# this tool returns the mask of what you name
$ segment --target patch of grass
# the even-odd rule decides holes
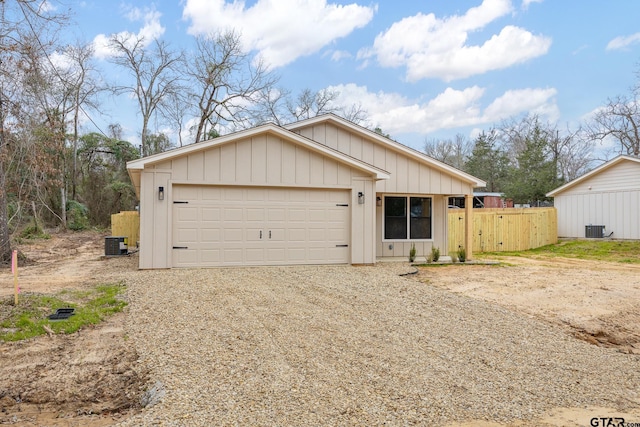
[[[625,263],[640,264],[640,242],[636,241],[600,240],[567,240],[558,243],[520,252],[505,252],[483,253],[482,256],[521,256],[526,257],[530,256],[543,257],[562,257]]]
[[[73,333],[85,326],[98,323],[112,314],[122,311],[126,303],[120,296],[124,289],[122,284],[107,284],[98,286],[89,290],[65,290],[53,295],[33,294],[19,295],[19,304],[15,307],[13,296],[0,300],[0,341],[18,341],[46,334],[45,325],[56,333]],[[75,308],[75,314],[66,320],[51,321],[47,317],[59,308]]]

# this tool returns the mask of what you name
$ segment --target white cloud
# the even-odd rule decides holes
[[[607,44],[606,50],[619,50],[624,49],[631,45],[640,43],[640,32],[627,36],[620,36],[613,39]]]
[[[352,54],[346,51],[341,50],[337,50],[332,52],[331,53],[331,60],[335,62],[338,62],[344,59],[349,59],[353,57]]]
[[[126,39],[143,39],[145,46],[149,44],[155,39],[160,38],[165,31],[165,27],[160,24],[161,13],[153,9],[141,9],[132,7],[126,9],[124,13],[125,17],[134,23],[140,21],[144,24],[136,34],[128,31],[123,31],[116,34],[121,38]],[[110,46],[109,40],[113,35],[98,34],[93,40],[94,56],[100,59],[105,59],[117,55]]]
[[[554,88],[540,89],[532,89],[511,90],[506,91],[503,95],[495,99],[484,111],[483,120],[487,122],[492,122],[506,118],[517,113],[528,112],[542,116],[554,121],[559,118],[559,110],[553,100],[558,91]]]
[[[386,31],[377,36],[371,49],[367,48],[359,52],[359,58],[365,59],[375,56],[379,64],[385,67],[407,67],[407,80],[414,81],[426,78],[436,78],[449,81],[508,67],[545,54],[551,45],[551,39],[543,36],[537,36],[524,29],[513,26],[505,26],[499,33],[492,36],[482,45],[467,45],[469,33],[481,30],[487,25],[512,11],[511,0],[484,0],[480,6],[469,9],[465,14],[439,19],[433,14],[424,15],[419,13],[395,23]]]
[[[235,1],[228,3],[223,0],[186,0],[183,12],[183,18],[191,21],[189,33],[196,35],[235,29],[240,32],[245,49],[256,50],[273,67],[283,66],[302,56],[309,55],[318,51],[323,47],[369,23],[377,9],[377,6],[368,7],[355,4],[341,5],[321,0],[259,0],[250,7],[245,7],[244,1]]]
[[[57,8],[57,7],[49,1],[47,0],[43,0],[40,4],[38,8],[39,11],[45,13],[52,12],[58,9]]]
[[[529,6],[534,3],[541,3],[544,1],[542,0],[523,0],[522,3],[522,9],[528,9]]]
[[[63,70],[68,70],[74,65],[72,60],[69,57],[65,51],[61,52],[55,50],[50,56],[49,54],[49,59],[54,66],[58,69]]]
[[[557,91],[553,89],[531,89],[509,90],[483,108],[481,102],[485,94],[485,88],[474,86],[461,90],[449,88],[432,99],[426,100],[412,100],[396,93],[370,93],[366,87],[353,84],[346,84],[327,88],[340,93],[336,103],[340,105],[360,104],[367,112],[370,122],[381,127],[384,131],[392,134],[403,133],[429,133],[439,130],[470,126],[489,125],[516,115],[527,113],[536,113],[553,121],[559,116],[555,98]]]

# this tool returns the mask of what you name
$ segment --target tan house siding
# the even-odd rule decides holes
[[[170,197],[170,187],[169,183],[171,175],[171,171],[159,171],[155,169],[141,175],[140,221],[141,226],[140,231],[140,239],[148,250],[141,252],[140,263],[140,268],[164,268],[168,267],[169,254],[167,245],[162,244],[168,233],[170,221],[169,212],[165,207]],[[164,187],[165,193],[165,200],[158,200],[158,189],[160,186]]]
[[[447,173],[430,167],[397,151],[390,147],[384,147],[380,143],[370,140],[341,128],[331,123],[322,123],[294,130],[301,135],[332,148],[337,149],[349,155],[389,172],[391,176],[390,179],[378,181],[376,191],[380,193],[409,193],[456,194],[470,194],[474,191],[472,185],[457,179]]]
[[[383,221],[382,206],[376,206],[376,257],[403,257],[408,255],[411,245],[415,243],[417,252],[420,256],[429,254],[434,246],[440,248],[442,255],[446,255],[448,245],[446,240],[447,232],[447,207],[448,195],[472,194],[473,186],[469,183],[460,180],[443,171],[433,168],[390,147],[384,146],[380,143],[344,129],[332,123],[321,123],[293,130],[301,135],[362,160],[390,173],[390,179],[376,182],[376,194],[381,197],[385,194],[413,194],[430,195],[433,200],[433,238],[428,241],[384,241],[382,237]]]
[[[428,256],[433,246],[440,247],[444,256],[447,245],[447,196],[464,194],[470,197],[474,186],[484,186],[483,181],[333,115],[324,115],[281,127],[268,124],[128,162],[127,167],[140,199],[141,230],[140,268],[162,268],[207,265],[242,265],[277,264],[285,262],[349,262],[353,264],[374,264],[377,257],[405,257],[414,243],[420,256]],[[383,240],[383,206],[378,206],[377,199],[390,195],[431,197],[431,238],[420,240]],[[225,196],[217,202],[243,214],[217,220],[209,214],[211,199],[202,197],[219,192]],[[268,198],[280,193],[288,202],[283,209],[277,206],[278,201]],[[257,239],[262,239],[262,227],[269,227],[268,240],[276,232],[274,239],[261,244]],[[158,200],[158,187],[164,187],[165,200]],[[287,230],[293,230],[292,238],[281,238]],[[268,220],[256,217],[270,211]],[[323,226],[332,233],[316,233]],[[286,228],[285,223],[307,224]],[[182,203],[174,203],[174,196],[183,198]],[[188,199],[193,190],[201,196]],[[473,221],[470,208],[465,220]],[[299,209],[300,200],[305,200],[303,210]],[[327,240],[316,236],[335,236]],[[222,228],[230,233],[219,234]]]
[[[372,241],[375,231],[374,207],[375,203],[375,179],[361,171],[286,140],[269,134],[255,136],[179,157],[145,168],[141,175],[141,240],[145,247],[140,253],[140,268],[166,268],[172,266],[170,233],[172,196],[171,185],[176,184],[297,187],[318,188],[340,188],[352,190],[352,222],[351,262],[357,264],[375,264],[375,246]],[[159,186],[165,187],[165,201],[158,200],[157,191]],[[365,205],[358,204],[357,195],[359,191],[365,192]]]

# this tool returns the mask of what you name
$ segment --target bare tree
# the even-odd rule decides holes
[[[457,134],[453,139],[446,139],[442,140],[434,139],[428,139],[425,141],[424,152],[429,156],[435,159],[459,169],[464,169],[465,163],[471,154],[474,146],[473,142],[468,140],[463,134]]]
[[[252,124],[254,126],[270,122],[280,126],[287,124],[290,120],[286,107],[290,94],[289,90],[282,88],[270,88],[257,94],[256,101],[256,107],[253,111]]]
[[[183,131],[185,131],[185,127],[189,116],[189,112],[194,110],[188,100],[188,96],[181,91],[177,91],[170,94],[169,95],[163,107],[163,115],[174,124],[177,131],[178,146],[183,147]]]
[[[553,180],[560,184],[576,178],[588,170],[593,160],[592,155],[593,143],[590,137],[585,137],[585,132],[581,129],[573,131],[568,128],[564,131],[559,130],[556,124],[541,121],[537,114],[517,119],[513,118],[503,123],[500,132],[500,137],[503,147],[508,154],[511,164],[516,170],[520,167],[519,162],[526,157],[525,152],[531,151],[532,143],[540,141],[538,148],[542,151],[542,155],[549,161],[552,168],[556,171]]]
[[[550,140],[551,148],[554,157],[557,164],[558,176],[561,182],[567,182],[575,179],[587,172],[591,167],[593,161],[592,152],[594,145],[592,140],[586,136],[582,128],[573,131],[567,128],[563,133],[556,129],[556,136]]]
[[[65,94],[70,100],[70,104],[65,112],[71,115],[72,126],[70,139],[72,147],[71,197],[74,201],[77,196],[77,180],[78,170],[77,159],[79,132],[79,123],[81,114],[86,114],[86,108],[94,110],[98,109],[96,97],[103,90],[97,82],[97,71],[93,65],[93,47],[89,44],[78,44],[68,46],[63,53],[68,61],[65,68],[59,71]]]
[[[625,154],[635,156],[640,156],[640,88],[635,88],[630,96],[621,95],[614,98],[610,98],[605,105],[596,112],[592,120],[589,124],[589,129],[590,135],[592,140],[603,142],[611,139],[618,144],[618,154]]]
[[[230,124],[240,127],[248,126],[252,115],[250,110],[260,93],[269,90],[277,79],[260,60],[255,60],[242,50],[240,35],[232,31],[196,37],[196,50],[189,60],[187,73],[193,80],[193,90],[191,95],[198,109],[198,122],[195,127],[195,143],[207,138],[209,131],[219,124]]]
[[[140,113],[142,117],[141,144],[143,157],[150,153],[147,141],[150,121],[154,115],[160,113],[164,105],[169,101],[170,97],[183,89],[181,76],[178,72],[178,67],[184,62],[182,53],[172,51],[165,42],[157,40],[153,41],[151,49],[146,48],[145,39],[136,36],[116,34],[110,38],[111,47],[118,53],[113,59],[114,63],[128,70],[133,79],[133,83],[117,84],[113,87],[114,94],[130,94],[137,100]]]
[[[8,142],[13,139],[13,134],[20,129],[21,120],[23,116],[23,106],[21,97],[24,92],[22,86],[23,76],[20,72],[19,66],[24,54],[33,51],[41,52],[50,47],[51,35],[67,21],[67,15],[52,13],[52,9],[44,7],[46,2],[34,0],[15,0],[10,2],[0,1],[0,262],[7,263],[11,258],[11,252],[8,211],[7,172],[7,163],[11,160],[8,151]]]
[[[307,87],[299,92],[294,98],[289,90],[283,89],[273,89],[260,95],[257,101],[258,107],[258,113],[253,125],[266,122],[272,122],[281,125],[314,117],[322,114],[333,113],[359,125],[363,125],[367,119],[367,113],[360,104],[342,105],[338,103],[340,92],[323,88],[315,93]]]

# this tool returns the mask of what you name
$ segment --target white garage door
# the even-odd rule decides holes
[[[300,189],[174,185],[173,190],[173,220],[172,238],[174,267],[249,265],[331,264],[349,262],[350,219],[349,192],[344,190]]]

